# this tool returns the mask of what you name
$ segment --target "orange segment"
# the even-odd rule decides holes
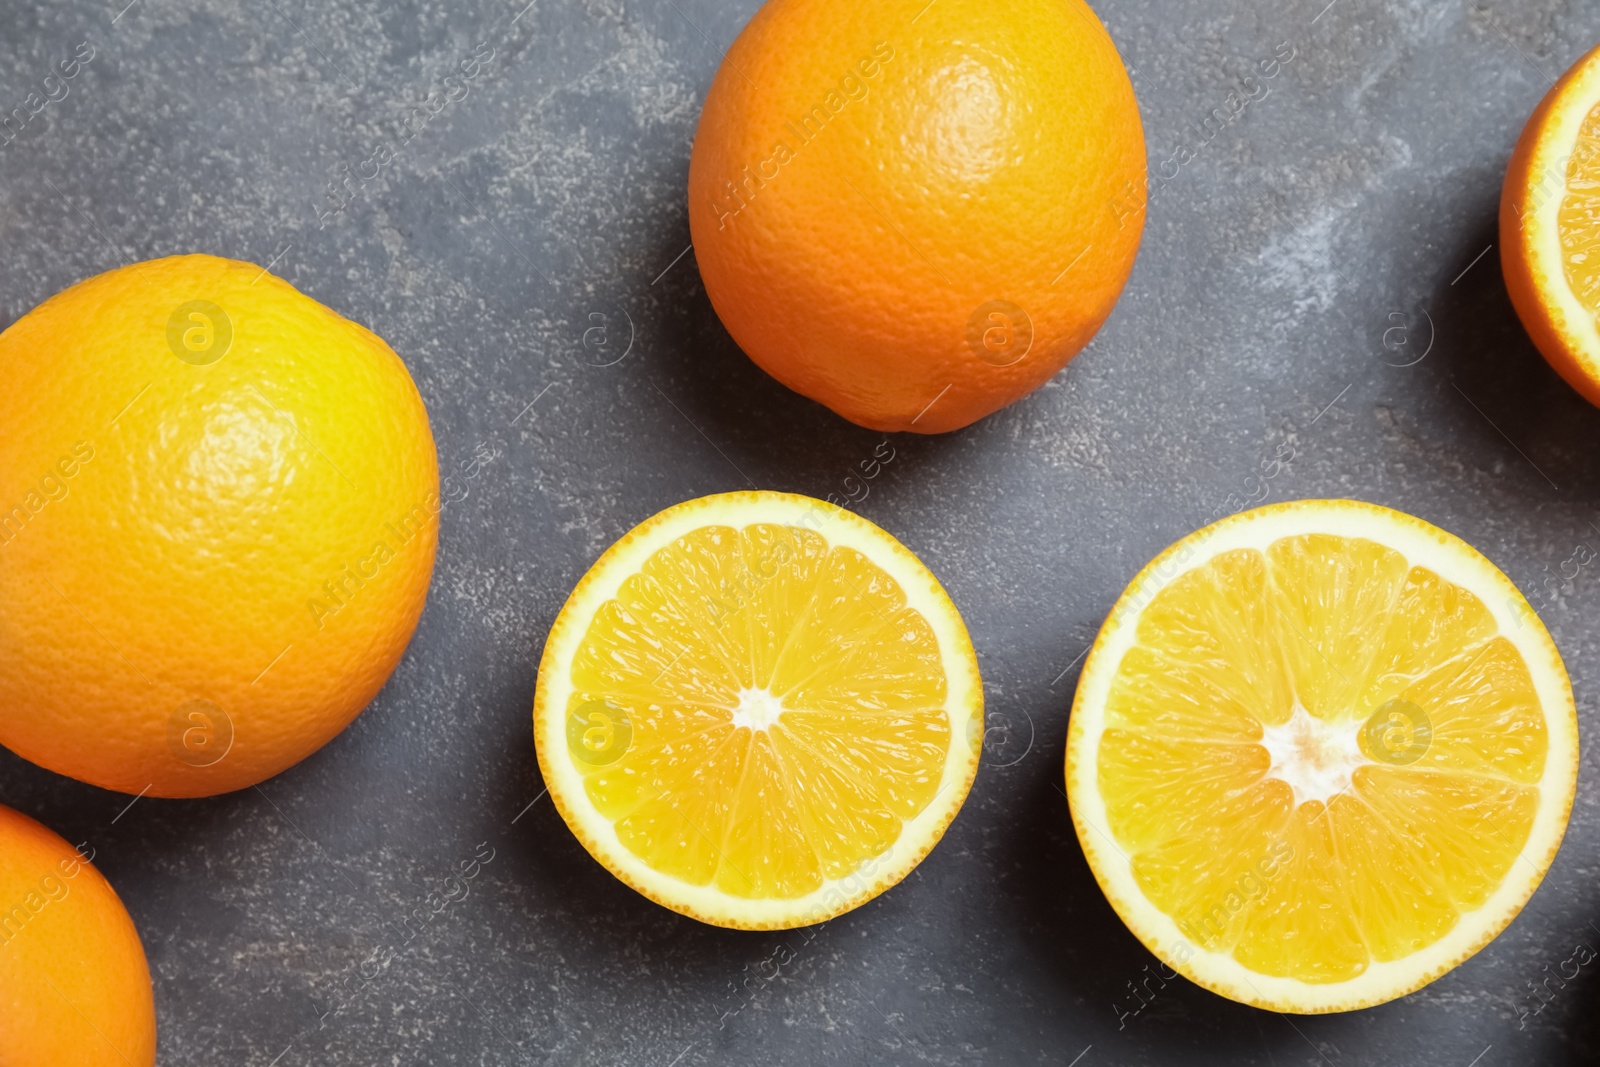
[[[1600,312],[1600,151],[1600,104],[1586,114],[1579,129],[1577,144],[1567,166],[1565,187],[1557,214],[1557,228],[1563,253],[1562,262],[1563,274],[1574,295],[1590,312]]]
[[[1482,905],[1516,862],[1530,832],[1539,800],[1538,791],[1491,778],[1373,767],[1363,772],[1358,795],[1406,842],[1410,851],[1428,862],[1456,904],[1458,913]]]
[[[1288,791],[1265,785],[1229,793],[1211,818],[1196,819],[1159,844],[1136,852],[1129,861],[1133,875],[1145,895],[1176,922],[1186,935],[1207,948],[1222,949],[1236,941],[1253,897],[1267,882],[1282,861],[1276,847],[1291,813]]]
[[[1338,797],[1328,808],[1332,836],[1339,844],[1339,859],[1347,885],[1356,890],[1349,893],[1356,928],[1364,932],[1364,943],[1375,960],[1398,960],[1442,938],[1458,921],[1457,902],[1450,893],[1435,858],[1419,841],[1409,840],[1381,814],[1382,797],[1393,797],[1395,789],[1372,785],[1370,768],[1356,771],[1356,797]],[[1377,807],[1368,797],[1379,798]]]
[[[1476,648],[1496,632],[1496,623],[1487,608],[1475,596],[1422,567],[1412,567],[1391,613],[1376,654],[1367,672],[1368,684],[1354,708],[1355,716],[1363,720],[1384,703],[1402,694],[1408,685],[1452,657],[1463,657],[1463,649]]]
[[[1291,672],[1295,697],[1310,715],[1332,721],[1352,716],[1360,682],[1366,679],[1406,573],[1406,561],[1398,554],[1375,543],[1321,535],[1278,539],[1267,550],[1271,573],[1268,622]]]
[[[1174,581],[1175,592],[1146,607],[1139,620],[1140,643],[1134,651],[1151,659],[1133,658],[1126,682],[1153,688],[1154,706],[1147,705],[1129,719],[1131,725],[1165,707],[1185,707],[1164,724],[1169,729],[1202,729],[1259,738],[1261,721],[1282,722],[1291,712],[1293,693],[1288,668],[1275,639],[1278,622],[1269,617],[1273,609],[1267,594],[1265,562],[1259,553],[1239,552],[1217,557],[1209,566],[1188,572]]]
[[[1497,637],[1433,671],[1401,694],[1428,714],[1431,742],[1414,766],[1427,769],[1502,777],[1525,784],[1537,784],[1543,776],[1548,745],[1545,718],[1526,665],[1517,647],[1504,637]]]
[[[1314,800],[1297,806],[1282,837],[1283,867],[1264,880],[1258,900],[1244,900],[1238,938],[1231,952],[1242,965],[1261,974],[1292,977],[1308,983],[1332,983],[1356,977],[1366,969],[1369,958],[1356,912],[1356,902],[1362,894],[1347,883],[1349,869],[1342,854],[1341,825],[1322,802]],[[1350,803],[1345,797],[1337,797],[1334,806]]]

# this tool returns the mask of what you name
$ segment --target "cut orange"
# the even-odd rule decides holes
[[[1600,405],[1600,236],[1600,49],[1595,49],[1574,65],[1544,98],[1524,128],[1508,168],[1502,194],[1500,226],[1503,271],[1510,297],[1527,331],[1548,362],[1590,402]]]
[[[818,922],[860,905],[901,880],[941,838],[976,776],[982,732],[982,692],[974,651],[958,613],[932,574],[890,534],[850,512],[810,498],[771,491],[708,496],[672,507],[637,527],[604,554],[579,583],[556,620],[541,660],[533,724],[541,771],[558,810],[590,853],[620,879],[656,902],[708,923],[739,928],[784,928]]]
[[[1238,1001],[1286,1012],[1341,1012],[1408,994],[1460,964],[1509,924],[1544,877],[1564,832],[1574,794],[1578,751],[1576,713],[1567,673],[1547,632],[1508,578],[1466,543],[1418,519],[1374,505],[1336,499],[1279,504],[1234,516],[1182,539],[1143,570],[1118,601],[1086,660],[1069,729],[1065,775],[1076,831],[1100,885],[1129,928],[1157,955],[1200,985]]]

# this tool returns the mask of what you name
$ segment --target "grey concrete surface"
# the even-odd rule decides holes
[[[127,801],[0,755],[0,800],[94,847],[142,931],[155,977],[164,1065],[628,1064],[1167,1064],[1493,1067],[1600,1060],[1600,965],[1588,965],[1535,1016],[1531,986],[1600,934],[1600,801],[1587,763],[1564,849],[1525,913],[1480,955],[1412,997],[1358,1014],[1292,1019],[1239,1006],[1177,980],[1134,1016],[1127,987],[1154,964],[1103,900],[1075,842],[1058,782],[1078,659],[1123,584],[1157,551],[1242,494],[1264,457],[1293,448],[1269,498],[1352,495],[1414,512],[1464,537],[1533,590],[1583,543],[1600,548],[1600,417],[1540,362],[1512,314],[1493,248],[1499,183],[1517,131],[1552,79],[1600,39],[1600,6],[1566,0],[1101,0],[1097,8],[1133,68],[1154,165],[1188,144],[1195,156],[1158,190],[1132,281],[1104,332],[1037,394],[961,433],[905,438],[859,510],[898,535],[944,580],[981,654],[992,723],[983,771],[951,834],[901,887],[816,931],[753,935],[707,928],[642,900],[589,859],[541,793],[528,718],[542,638],[570,587],[604,547],[642,518],[684,498],[749,484],[826,496],[880,440],[770,381],[731,344],[706,299],[689,245],[683,187],[699,103],[719,60],[757,0],[353,0],[340,6],[297,0],[0,0],[0,111],[19,105],[82,42],[94,57],[0,154],[0,324],[72,282],[132,259],[199,250],[257,261],[390,340],[417,377],[447,469],[492,454],[445,513],[431,598],[410,651],[377,701],[325,750],[259,788],[201,801]],[[1586,739],[1594,743],[1600,573],[1586,568],[1542,611],[1571,667]],[[471,56],[491,54],[469,86],[329,219],[326,186],[385,142],[391,121]],[[370,982],[359,968],[464,858],[491,851],[468,896],[432,918]],[[1194,127],[1285,41],[1296,53],[1265,95],[1209,140]]]

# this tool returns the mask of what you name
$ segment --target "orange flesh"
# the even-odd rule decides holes
[[[936,636],[893,579],[864,555],[797,526],[704,526],[660,549],[595,614],[572,662],[567,741],[591,802],[615,827],[623,845],[657,871],[741,897],[793,899],[851,873],[895,843],[904,824],[929,805],[939,788],[950,740],[944,668]]]
[[[1348,981],[1376,962],[1400,959],[1436,941],[1498,888],[1528,837],[1538,805],[1547,747],[1544,717],[1525,662],[1478,598],[1379,544],[1360,539],[1310,534],[1278,540],[1266,549],[1228,551],[1171,582],[1146,608],[1112,685],[1099,752],[1099,783],[1112,831],[1145,895],[1198,947],[1230,954],[1252,971],[1317,983]],[[1293,735],[1298,722],[1337,742],[1325,748],[1310,740],[1288,751],[1313,773],[1347,752],[1351,771],[1342,787],[1323,796],[1300,796],[1268,750],[1267,737]]]
[[[1567,169],[1565,193],[1558,214],[1558,228],[1563,250],[1563,270],[1571,291],[1591,313],[1600,313],[1600,104],[1585,117]]]

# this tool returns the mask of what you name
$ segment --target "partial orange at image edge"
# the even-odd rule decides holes
[[[1600,407],[1600,327],[1595,316],[1600,307],[1588,307],[1574,290],[1570,267],[1578,271],[1583,260],[1571,261],[1561,226],[1563,209],[1574,196],[1569,184],[1574,178],[1600,180],[1600,69],[1600,48],[1594,49],[1572,66],[1541,100],[1524,127],[1507,168],[1500,201],[1499,224],[1502,269],[1509,296],[1523,326],[1546,361],[1587,400]],[[1600,253],[1599,228],[1589,238]],[[1600,255],[1595,256],[1596,269],[1600,269]],[[1600,292],[1591,288],[1592,301]]]
[[[151,977],[145,952],[130,914],[107,879],[91,863],[95,850],[85,842],[75,847],[38,821],[0,805],[0,1006],[0,1064],[49,1064],[53,1067],[152,1067],[156,1058],[156,1024]]]

